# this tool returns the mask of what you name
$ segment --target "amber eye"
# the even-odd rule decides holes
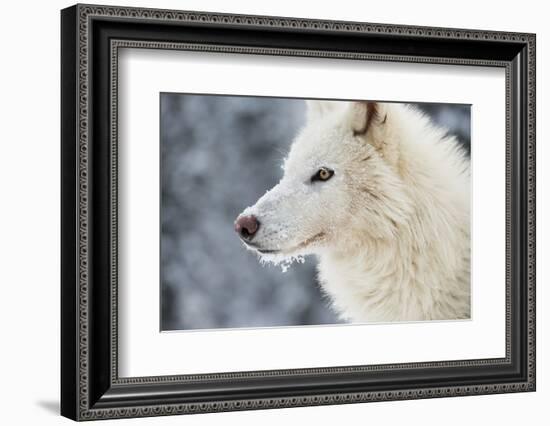
[[[311,178],[311,182],[320,181],[325,181],[329,180],[334,174],[334,171],[325,167],[321,167]]]

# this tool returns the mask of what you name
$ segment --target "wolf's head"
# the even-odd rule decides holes
[[[392,115],[392,104],[363,102],[308,101],[307,122],[296,138],[284,163],[284,175],[280,182],[257,201],[255,205],[245,209],[235,221],[235,229],[247,247],[272,260],[280,260],[294,256],[318,253],[350,241],[357,233],[368,234],[369,238],[392,238],[398,223],[403,222],[412,209],[400,175],[398,130],[399,123]]]

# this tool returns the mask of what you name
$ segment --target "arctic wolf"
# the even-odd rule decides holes
[[[280,182],[257,201],[255,205],[245,209],[235,221],[235,228],[247,248],[256,252],[264,260],[283,262],[310,254],[317,255],[320,285],[343,320],[354,322],[435,320],[470,318],[470,167],[468,158],[455,138],[412,107],[404,104],[361,102],[308,101],[307,122],[295,139],[283,166],[284,175]]]

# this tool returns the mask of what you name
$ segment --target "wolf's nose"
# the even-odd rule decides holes
[[[235,231],[239,234],[241,238],[245,240],[250,241],[256,233],[260,225],[260,224],[256,217],[252,215],[242,216],[238,217],[235,223],[234,227]]]

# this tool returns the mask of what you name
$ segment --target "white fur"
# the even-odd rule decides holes
[[[445,130],[436,127],[423,115],[407,105],[383,103],[310,101],[306,125],[295,139],[284,165],[284,176],[279,183],[241,214],[257,216],[261,226],[248,247],[253,250],[277,252],[261,254],[262,258],[276,262],[307,254],[315,254],[319,259],[319,278],[323,289],[330,296],[333,306],[343,319],[354,322],[457,319],[470,317],[470,171],[469,162],[454,137],[446,136]],[[311,182],[311,178],[321,166],[334,170],[334,176],[326,182]]]

